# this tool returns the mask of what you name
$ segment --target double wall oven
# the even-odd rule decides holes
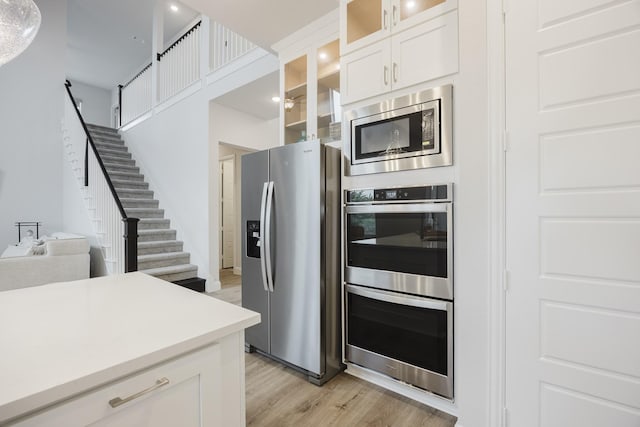
[[[345,191],[345,358],[349,362],[366,367],[448,398],[453,399],[453,263],[452,184],[443,185],[351,190]]]

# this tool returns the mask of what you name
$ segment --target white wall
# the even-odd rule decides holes
[[[72,86],[71,91],[77,102],[78,99],[82,100],[81,112],[85,122],[105,126],[111,126],[111,92],[108,90],[71,80]]]
[[[63,156],[61,137],[61,124],[64,108],[64,97],[67,4],[66,0],[35,0],[42,14],[42,26],[31,46],[14,60],[0,67],[0,250],[16,242],[18,236],[14,221],[42,221],[45,233],[62,229],[62,178]]]
[[[454,382],[455,403],[451,406],[444,401],[443,406],[458,414],[458,427],[488,427],[488,388],[489,346],[488,342],[489,250],[489,196],[488,169],[489,149],[488,145],[486,13],[486,3],[473,0],[459,0],[459,72],[452,76],[427,82],[417,86],[347,106],[346,110],[389,98],[448,83],[453,83],[453,166],[344,178],[345,188],[362,188],[440,183],[453,182],[454,212]]]
[[[267,120],[261,119],[256,117],[219,104],[211,101],[210,116],[211,131],[210,140],[215,144],[220,142],[255,151],[271,148],[278,143],[278,118]]]
[[[165,218],[171,219],[171,228],[178,230],[177,239],[184,242],[184,250],[191,253],[191,263],[198,266],[198,276],[210,280],[217,281],[217,263],[213,266],[209,262],[209,198],[211,194],[209,187],[208,107],[208,103],[201,91],[159,112],[121,134],[160,204],[160,208],[165,209]],[[211,277],[213,270],[216,275]]]
[[[211,264],[219,267],[219,191],[218,187],[219,171],[219,159],[230,147],[219,149],[225,144],[230,144],[236,149],[251,151],[257,151],[270,148],[277,145],[279,140],[278,128],[280,119],[265,120],[216,103],[210,101],[209,120],[210,166],[210,187],[212,191],[210,202],[210,230]],[[240,179],[241,167],[239,156],[237,156],[235,165],[236,177],[236,229],[239,234],[243,230],[240,217],[241,213]],[[241,244],[237,244],[235,249],[234,272],[239,273],[241,269]],[[240,243],[241,236],[237,235],[238,241]]]

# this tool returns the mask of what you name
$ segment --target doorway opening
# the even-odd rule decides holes
[[[218,204],[219,214],[219,255],[221,288],[238,287],[241,283],[242,248],[241,209],[241,156],[254,151],[230,144],[219,142],[218,146],[219,172],[219,200]]]

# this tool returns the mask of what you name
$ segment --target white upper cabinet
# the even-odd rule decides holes
[[[391,0],[341,0],[341,19],[340,24],[341,38],[341,51],[343,55],[378,41],[390,34],[390,21],[389,12]]]
[[[410,86],[458,72],[458,33],[457,0],[341,0],[341,61],[342,77],[341,86],[343,90],[342,103],[346,104],[394,90]]]
[[[341,0],[341,21],[340,25],[341,37],[341,51],[343,55],[381,40],[392,33],[404,30],[457,8],[457,0]]]

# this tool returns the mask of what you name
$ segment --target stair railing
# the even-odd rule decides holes
[[[215,71],[233,61],[257,47],[257,46],[245,38],[227,28],[221,24],[215,21],[211,23],[209,46],[210,52],[211,71]]]
[[[161,53],[157,53],[159,86],[158,87],[158,100],[161,102],[176,94],[194,82],[200,79],[200,35],[201,21],[199,21],[188,30],[167,48]]]
[[[68,96],[65,103],[64,132],[64,143],[74,171],[84,187],[87,206],[94,214],[93,222],[100,242],[104,249],[108,269],[111,274],[117,274],[126,272],[137,271],[138,218],[128,217],[115,189],[91,135],[72,94],[70,89],[71,83],[66,81],[65,86]]]
[[[151,62],[131,79],[123,85],[118,85],[119,93],[119,112],[120,126],[124,125],[132,121],[151,110],[152,106],[152,75]]]
[[[202,54],[201,49],[206,48],[209,52],[209,71],[216,71],[258,47],[245,38],[214,21],[210,23],[207,29],[203,30],[202,19],[186,31],[174,42],[161,53],[157,53],[151,62],[126,83],[118,86],[118,102],[119,120],[118,127],[124,126],[150,111],[157,103],[161,103],[169,99],[203,78],[201,66]],[[158,69],[156,87],[152,87],[154,69]],[[208,32],[209,36],[203,40],[203,33]]]

